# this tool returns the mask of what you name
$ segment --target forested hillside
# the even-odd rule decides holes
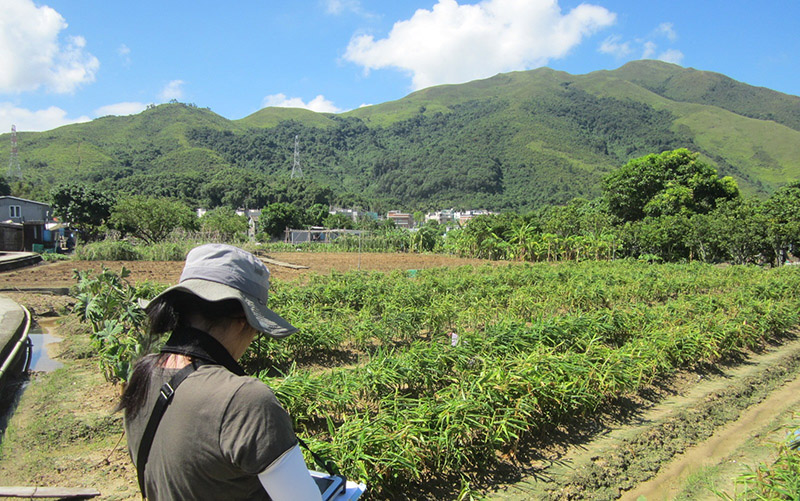
[[[230,121],[206,109],[178,103],[159,105],[132,117],[106,117],[41,133],[19,133],[19,146],[24,182],[11,185],[17,194],[43,197],[52,186],[66,182],[90,182],[110,193],[133,193],[173,197],[207,207],[221,205],[257,207],[298,196],[311,203],[324,199],[368,207],[528,209],[543,205],[564,203],[577,196],[592,198],[600,193],[602,177],[634,157],[683,147],[699,152],[723,174],[733,176],[745,194],[765,195],[800,176],[800,98],[737,82],[725,76],[654,61],[636,61],[616,70],[573,75],[548,69],[502,74],[485,80],[423,89],[402,99],[337,115],[293,109],[267,108],[240,120]],[[299,138],[299,160],[305,178],[290,181],[295,137]],[[10,143],[7,135],[0,136],[0,155],[7,156]]]

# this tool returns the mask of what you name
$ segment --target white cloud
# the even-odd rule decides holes
[[[444,83],[460,83],[506,71],[528,69],[546,64],[550,59],[563,57],[585,37],[614,23],[616,15],[602,7],[583,3],[564,15],[556,0],[485,0],[474,5],[459,5],[456,0],[439,0],[432,10],[418,9],[410,19],[395,23],[387,38],[376,40],[372,35],[357,35],[351,39],[344,58],[364,67],[365,71],[386,68],[396,68],[409,73],[416,89]]]
[[[346,9],[351,9],[354,5],[357,6],[359,2],[352,0],[326,0],[326,8],[328,13],[336,15],[340,14]]]
[[[120,57],[123,62],[126,66],[131,64],[131,59],[130,55],[131,51],[129,47],[125,44],[121,44],[117,49],[117,53]]]
[[[270,107],[302,108],[321,113],[337,113],[343,111],[335,106],[333,102],[326,99],[320,94],[306,104],[301,98],[294,97],[289,99],[284,93],[277,94],[266,96],[263,101],[263,107]]]
[[[656,51],[657,47],[655,43],[651,41],[645,42],[641,59],[648,59],[652,58]]]
[[[681,64],[684,57],[684,55],[681,51],[674,49],[670,49],[661,53],[658,57],[659,60],[676,64]]]
[[[364,17],[369,18],[376,17],[375,15],[365,11],[361,4],[360,0],[323,0],[328,14],[336,15],[340,15],[346,12],[349,12]]]
[[[159,94],[159,98],[164,101],[168,101],[173,99],[180,100],[184,95],[182,87],[185,82],[181,80],[173,80],[166,85]]]
[[[660,24],[658,28],[656,29],[656,33],[665,36],[669,40],[673,42],[677,39],[677,34],[674,28],[672,23],[665,22]]]
[[[0,125],[2,132],[7,132],[11,130],[11,125],[16,125],[18,131],[44,131],[65,125],[82,122],[91,121],[90,117],[84,116],[73,118],[69,118],[66,111],[57,107],[53,106],[46,109],[33,111],[23,108],[19,108],[8,102],[0,103]]]
[[[647,36],[643,38],[638,38],[633,41],[623,41],[619,35],[613,35],[609,37],[598,47],[598,51],[602,53],[613,55],[618,58],[623,58],[637,50],[637,47],[641,49],[641,59],[650,59],[655,58],[659,60],[680,65],[685,55],[679,50],[672,48],[659,51],[659,46],[653,39],[657,37],[663,37],[672,42],[678,39],[677,34],[672,23],[661,23],[661,24]]]
[[[79,36],[69,36],[64,44],[59,43],[58,37],[60,32],[68,27],[63,17],[55,10],[46,6],[37,7],[32,0],[1,0],[0,5],[0,86],[0,92],[9,93],[16,93],[35,90],[43,87],[50,91],[58,93],[70,93],[82,84],[93,82],[100,64],[98,59],[86,51],[86,40]]]
[[[101,107],[95,110],[93,114],[97,117],[100,117],[110,115],[122,116],[135,114],[139,113],[145,109],[147,105],[139,102],[122,102]]]
[[[618,34],[614,36],[611,36],[604,40],[599,49],[600,53],[611,54],[618,58],[622,58],[630,54],[633,50],[631,47],[629,42],[620,42],[621,38]]]

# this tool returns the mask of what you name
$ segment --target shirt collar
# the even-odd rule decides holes
[[[174,330],[161,351],[163,353],[174,353],[198,358],[211,363],[221,365],[233,373],[240,376],[246,375],[244,370],[218,340],[205,332],[188,326],[181,326]]]

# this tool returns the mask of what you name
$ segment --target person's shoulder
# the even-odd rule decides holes
[[[275,395],[271,388],[265,383],[255,377],[247,376],[233,376],[238,378],[238,384],[237,397],[242,398],[262,399],[275,400]]]

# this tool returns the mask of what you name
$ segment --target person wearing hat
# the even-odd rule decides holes
[[[142,305],[149,316],[151,335],[171,334],[160,353],[145,356],[136,363],[119,405],[124,412],[124,425],[131,457],[138,470],[142,495],[150,499],[226,499],[319,500],[321,495],[305,464],[289,415],[281,406],[270,388],[258,379],[246,376],[238,361],[259,331],[280,339],[298,330],[267,307],[269,271],[261,261],[250,253],[229,245],[209,244],[192,249],[188,254],[179,283]]]

